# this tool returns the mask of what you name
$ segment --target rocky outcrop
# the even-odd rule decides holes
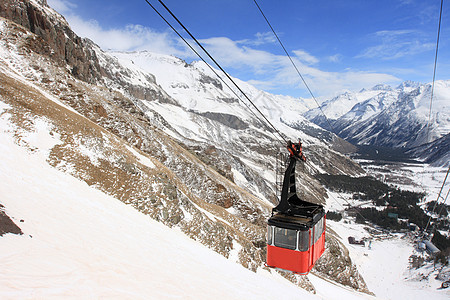
[[[18,234],[22,235],[23,233],[21,229],[15,224],[7,214],[3,211],[4,207],[1,203],[0,205],[0,237],[7,233]],[[23,220],[20,221],[23,222]]]
[[[94,51],[91,51],[85,47],[83,40],[72,31],[65,19],[58,14],[52,13],[45,0],[40,1],[41,7],[37,6],[28,1],[18,0],[3,0],[0,4],[0,16],[10,20],[24,27],[42,39],[47,47],[33,47],[33,43],[30,43],[29,47],[31,51],[50,57],[61,66],[68,65],[72,75],[81,80],[92,83],[101,77],[102,72]]]
[[[109,79],[116,82],[121,86],[125,88],[128,94],[137,99],[149,101],[157,100],[161,102],[170,103],[174,103],[156,84],[155,77],[149,74],[144,80],[152,86],[138,86],[124,80],[122,74],[116,74],[100,65],[96,50],[98,46],[88,39],[82,38],[74,33],[65,19],[48,6],[46,0],[37,0],[38,6],[32,2],[23,0],[4,0],[0,2],[0,16],[22,26],[30,31],[40,38],[42,42],[36,43],[34,37],[30,37],[28,42],[25,47],[34,52],[48,57],[62,67],[66,67],[73,76],[78,79],[90,83],[97,83]]]

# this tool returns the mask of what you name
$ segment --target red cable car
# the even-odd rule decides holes
[[[308,274],[319,257],[323,254],[325,247],[325,237],[326,217],[323,205],[308,202],[300,199],[296,194],[295,177],[295,167],[297,160],[306,161],[302,151],[301,142],[294,144],[288,141],[288,149],[290,153],[289,164],[285,172],[280,202],[272,211],[272,215],[268,222],[267,247],[267,253],[266,266],[304,275]]]

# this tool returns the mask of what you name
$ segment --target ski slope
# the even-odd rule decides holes
[[[53,168],[46,163],[48,149],[58,142],[57,137],[51,137],[44,126],[28,136],[22,136],[31,144],[35,143],[41,145],[32,152],[15,144],[8,128],[7,114],[0,115],[0,188],[1,200],[6,212],[25,234],[20,235],[7,234],[0,238],[0,299],[96,299],[100,298],[117,299],[341,299],[369,299],[373,297],[358,293],[323,282],[324,286],[334,287],[329,289],[323,288],[317,296],[295,286],[277,274],[262,270],[254,273],[210,250],[190,239],[180,232],[167,227],[119,201],[89,186],[85,183]]]
[[[450,289],[439,289],[442,282],[433,277],[437,274],[436,273],[426,269],[431,267],[425,267],[419,270],[409,269],[409,257],[413,254],[417,254],[414,250],[414,244],[409,240],[405,234],[400,234],[386,235],[382,238],[374,238],[369,248],[367,241],[365,247],[358,245],[352,245],[348,242],[347,237],[352,235],[357,240],[369,237],[369,235],[362,224],[354,224],[350,225],[343,222],[335,222],[329,220],[328,225],[341,236],[341,240],[350,252],[350,257],[357,266],[359,271],[364,278],[369,290],[376,294],[379,299],[426,299],[441,300],[450,299]],[[425,280],[419,275],[426,270],[431,276]]]

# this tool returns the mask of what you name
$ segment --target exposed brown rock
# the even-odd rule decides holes
[[[100,68],[97,57],[93,51],[89,51],[84,45],[83,40],[72,31],[66,21],[62,17],[50,16],[45,13],[42,8],[34,6],[32,3],[22,0],[2,0],[0,4],[0,16],[10,20],[28,29],[33,33],[43,39],[47,47],[37,48],[30,47],[33,51],[50,57],[61,65],[67,64],[71,69],[72,74],[79,79],[88,82],[93,82],[100,77]],[[41,5],[47,6],[46,1],[41,1]]]
[[[3,210],[4,206],[0,204],[0,237],[7,233],[18,234],[22,235],[23,233],[22,231],[11,219]],[[23,222],[23,220],[20,221]]]

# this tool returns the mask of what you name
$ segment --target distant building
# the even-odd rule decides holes
[[[361,241],[357,241],[354,237],[350,236],[349,238],[348,236],[348,242],[351,244],[360,245],[364,246],[365,245],[364,241],[360,240]]]

